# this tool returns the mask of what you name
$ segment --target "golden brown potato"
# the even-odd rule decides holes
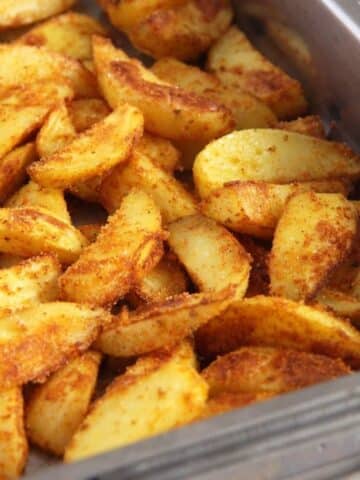
[[[4,205],[9,208],[20,207],[33,207],[43,210],[49,214],[58,218],[63,222],[71,224],[71,219],[64,196],[63,191],[53,188],[43,187],[34,182],[31,181],[24,186],[10,198]]]
[[[77,229],[69,224],[59,220],[55,215],[50,215],[43,210],[32,207],[24,207],[20,208],[0,208],[0,252],[7,253],[24,257],[29,257],[43,253],[48,253],[57,255],[61,263],[67,264],[71,263],[77,259],[86,243],[85,239]]]
[[[299,133],[312,136],[317,138],[324,139],[326,138],[324,127],[321,120],[320,116],[316,115],[310,115],[303,117],[299,117],[297,120],[280,122],[276,126],[276,128]]]
[[[224,392],[226,393],[221,393],[210,398],[207,403],[199,418],[202,419],[206,419],[213,416],[221,414],[256,403],[269,399],[273,397],[273,395],[269,393],[234,393]]]
[[[66,446],[86,415],[94,392],[101,358],[99,353],[92,351],[88,351],[70,362],[51,376],[45,383],[36,387],[31,393],[26,410],[26,428],[31,442],[49,452],[59,456],[63,455]]]
[[[95,242],[89,245],[80,257],[64,274],[60,279],[60,286],[63,298],[70,301],[100,305],[110,306],[126,294],[134,284],[156,265],[163,253],[162,241],[164,236],[161,226],[161,217],[158,209],[151,198],[145,193],[139,190],[133,190],[124,199],[120,207],[109,219],[107,225],[103,227]]]
[[[201,291],[220,291],[231,285],[236,286],[236,298],[242,298],[248,286],[251,258],[239,242],[223,227],[211,219],[200,215],[195,215],[183,218],[169,225],[170,236],[168,240],[170,246],[186,269],[194,282]]]
[[[75,4],[76,0],[53,0],[49,1],[27,0],[7,0],[1,3],[0,8],[0,29],[18,27],[36,22],[43,19],[60,13],[70,8]]]
[[[36,158],[36,151],[34,143],[28,143],[15,149],[3,157],[0,161],[0,203],[3,203],[7,199],[19,188],[26,178],[26,169]]]
[[[199,415],[205,404],[207,395],[207,385],[197,372],[195,366],[195,356],[189,343],[185,342],[170,350],[161,350],[138,360],[135,365],[129,367],[124,375],[118,376],[108,388],[103,396],[96,401],[88,415],[68,445],[65,452],[65,462],[71,462],[112,449],[124,446],[134,442],[166,431],[190,422]],[[114,412],[122,412],[117,417],[116,422],[113,421]]]
[[[236,123],[236,129],[258,128],[274,126],[277,122],[276,117],[269,107],[248,93],[236,91],[221,83],[219,79],[214,75],[205,72],[195,66],[187,65],[173,58],[164,58],[159,60],[152,66],[151,70],[162,80],[171,83],[196,94],[206,96],[217,103],[222,104],[228,108],[232,113]]]
[[[78,229],[83,235],[89,243],[93,243],[97,238],[101,230],[102,226],[103,225],[98,223],[95,223],[91,224],[87,224],[79,226]]]
[[[17,44],[29,45],[46,48],[64,55],[72,57],[78,60],[87,60],[92,58],[91,41],[91,36],[95,34],[102,35],[107,33],[100,23],[90,16],[74,12],[70,12],[59,16],[54,17],[34,27],[16,40]]]
[[[302,87],[298,81],[290,77],[283,71],[273,64],[258,51],[254,47],[237,27],[232,27],[212,47],[209,53],[207,64],[207,68],[218,76],[224,84],[228,85],[232,88],[237,88],[241,91],[246,91],[265,103],[271,108],[280,120],[293,118],[305,113],[307,109],[307,104]]]
[[[357,179],[360,173],[360,158],[345,145],[291,132],[273,129],[250,129],[231,133],[209,144],[196,158],[193,171],[195,183],[201,197],[205,198],[214,190],[220,188],[226,183],[234,181],[261,181],[282,184],[320,180]]]
[[[86,98],[74,100],[67,105],[68,113],[70,117],[71,121],[77,132],[82,132],[93,126],[93,125],[102,120],[108,115],[110,114],[110,110],[108,106],[102,99],[96,98]]]
[[[240,349],[218,358],[213,362],[202,372],[202,376],[209,386],[209,395],[213,396],[224,392],[235,393],[252,393],[269,392],[275,394],[283,393],[302,388],[321,382],[327,381],[351,372],[349,368],[341,359],[333,359],[320,355],[292,350],[285,350],[266,347],[242,347]]]
[[[144,191],[151,196],[160,210],[164,222],[168,223],[189,215],[194,215],[197,211],[197,207],[194,199],[190,193],[171,175],[162,168],[154,163],[137,148],[135,148],[130,160],[124,168],[121,164],[115,168],[109,176],[103,180],[100,190],[100,196],[101,202],[110,213],[118,208],[126,194],[133,188],[138,188]]]
[[[212,355],[227,353],[246,345],[283,348],[315,353],[335,358],[340,358],[354,368],[360,368],[360,333],[347,322],[325,311],[298,303],[282,298],[275,297],[255,296],[234,303],[220,316],[210,321],[197,331],[197,344],[200,351],[203,355]]]
[[[275,232],[269,264],[270,282],[270,290],[272,295],[285,297],[294,300],[308,300],[314,297],[317,291],[325,282],[330,272],[338,265],[342,263],[350,252],[356,234],[358,219],[356,210],[346,198],[338,194],[322,194],[311,192],[307,192],[293,196],[286,205]]]
[[[123,311],[109,327],[99,337],[95,345],[102,352],[115,357],[128,357],[142,355],[161,348],[173,346],[190,335],[212,318],[222,313],[234,298],[235,289],[231,287],[224,291],[215,293],[181,294],[159,302],[147,304],[132,312]]]
[[[54,154],[44,158],[30,166],[29,173],[33,180],[42,185],[58,188],[66,188],[80,182],[102,175],[116,165],[125,161],[129,155],[137,139],[142,135],[143,125],[143,117],[139,110],[127,104],[120,106],[102,121],[97,123],[90,129],[76,137],[70,144]]]
[[[349,192],[346,183],[339,180],[330,180],[299,183],[294,183],[283,185],[264,182],[238,181],[230,182],[221,188],[214,191],[202,201],[200,209],[203,213],[221,223],[232,230],[262,238],[272,238],[278,222],[284,210],[286,203],[294,194],[306,191],[325,192],[339,192],[345,195]]]
[[[110,40],[94,35],[93,40],[94,59],[100,90],[111,107],[115,108],[122,103],[127,102],[139,108],[143,113],[145,121],[145,128],[151,133],[173,140],[195,140],[207,142],[232,130],[234,123],[231,112],[221,105],[202,97],[183,90],[160,80],[137,60],[129,58],[124,51],[114,48]]]
[[[37,257],[33,257],[14,266],[0,270],[0,315],[2,315],[40,303],[45,302],[51,302],[57,299],[58,295],[58,278],[61,273],[61,267],[55,256],[48,255],[45,255]]]
[[[22,390],[18,387],[7,389],[2,389],[0,395],[0,443],[1,447],[0,452],[0,476],[5,480],[19,477],[24,469],[28,455],[28,445],[24,425],[24,412]]]
[[[128,31],[129,38],[136,48],[156,58],[171,56],[183,60],[191,61],[195,60],[211,46],[228,28],[232,20],[233,12],[229,0],[189,0],[183,5],[173,8],[164,8],[153,11],[149,16],[145,17]]]
[[[335,315],[351,319],[352,323],[359,327],[360,323],[360,301],[356,297],[344,292],[325,287],[326,288],[321,289],[317,295],[314,300],[315,304],[317,303],[331,310]]]
[[[162,168],[167,172],[171,174],[177,169],[181,169],[180,156],[180,152],[169,140],[153,135],[146,133],[143,136],[134,148],[134,150],[139,152],[146,156],[154,163]]]
[[[138,282],[128,294],[127,299],[131,304],[137,307],[145,303],[162,301],[169,297],[175,296],[185,292],[187,289],[188,283],[186,274],[178,262],[169,254],[163,256],[159,263]]]
[[[0,321],[2,334],[0,341],[0,376],[2,388],[7,388],[33,381],[43,381],[49,375],[65,364],[69,360],[88,349],[97,337],[102,327],[111,321],[111,315],[106,311],[72,303],[59,302],[41,304],[7,315],[2,315]]]

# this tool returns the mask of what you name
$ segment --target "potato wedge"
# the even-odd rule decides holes
[[[61,267],[55,256],[48,255],[44,255],[37,257],[33,257],[9,268],[0,270],[0,315],[2,315],[40,303],[45,302],[51,302],[56,300],[58,296],[58,286],[57,282],[61,272]]]
[[[0,252],[7,253],[24,257],[29,257],[43,253],[48,253],[57,255],[61,263],[67,264],[75,261],[80,254],[82,249],[86,244],[86,240],[77,229],[42,210],[32,207],[24,207],[22,208],[0,208]]]
[[[197,189],[203,198],[209,195],[212,191],[222,187],[226,183],[234,181],[261,181],[282,184],[318,180],[343,179],[355,179],[359,177],[360,171],[360,158],[345,145],[291,132],[273,129],[251,129],[232,133],[209,144],[196,158],[193,172]]]
[[[162,137],[175,140],[195,140],[207,142],[232,130],[234,123],[230,110],[205,98],[188,92],[160,80],[137,60],[131,59],[122,50],[114,48],[110,40],[94,35],[93,40],[94,59],[100,90],[111,107],[116,108],[119,104],[127,102],[137,107],[143,112],[146,130]]]
[[[186,274],[178,262],[169,254],[163,256],[159,263],[138,282],[129,293],[127,296],[127,300],[133,305],[137,307],[145,303],[162,301],[169,297],[175,296],[185,292],[187,289],[188,283]]]
[[[60,279],[60,286],[63,298],[67,300],[106,306],[111,306],[128,292],[133,285],[157,264],[163,253],[163,245],[164,234],[161,228],[161,217],[158,209],[151,198],[141,190],[133,190],[124,199],[120,207],[108,221],[107,225],[103,227],[95,242],[89,245],[78,260],[68,269]]]
[[[162,80],[171,83],[196,94],[206,96],[217,103],[222,104],[228,108],[232,113],[236,123],[236,129],[258,128],[262,128],[274,126],[277,122],[276,117],[270,108],[260,101],[248,93],[236,91],[222,84],[216,76],[203,71],[198,67],[187,65],[173,58],[164,58],[159,60],[153,65],[151,69],[155,75]]]
[[[103,174],[119,163],[123,163],[128,157],[137,139],[142,135],[143,127],[143,117],[139,110],[126,104],[119,107],[102,121],[97,123],[89,130],[81,134],[60,151],[33,164],[29,169],[30,176],[39,184],[58,188],[68,188],[78,182],[82,182]]]
[[[34,143],[28,143],[15,149],[3,157],[0,161],[0,203],[2,203],[10,197],[25,181],[27,175],[26,172],[27,167],[36,159],[36,151]]]
[[[117,317],[113,324],[100,335],[94,346],[102,352],[115,357],[128,357],[142,355],[161,348],[173,346],[190,335],[212,318],[222,313],[234,298],[235,289],[231,287],[224,291],[213,293],[183,294],[172,297],[160,302],[147,304],[139,309],[129,313],[123,312]]]
[[[87,15],[74,12],[70,12],[54,17],[34,27],[16,40],[17,44],[29,45],[43,47],[61,54],[72,57],[78,60],[87,60],[92,58],[91,40],[91,36],[95,34],[102,35],[107,33],[100,23],[93,18]]]
[[[6,479],[17,478],[21,475],[26,463],[28,455],[28,445],[24,425],[24,414],[23,397],[21,388],[17,387],[6,389],[2,389],[0,393],[0,443],[1,447],[0,452],[0,477]]]
[[[224,392],[235,393],[254,393],[267,392],[275,394],[285,393],[339,377],[346,374],[350,373],[350,369],[341,359],[334,359],[320,355],[292,350],[285,350],[266,347],[242,347],[240,349],[218,358],[213,362],[202,372],[202,376],[209,386],[209,395],[213,396]]]
[[[308,300],[314,297],[319,288],[323,285],[331,271],[338,265],[342,263],[350,252],[357,232],[358,215],[353,205],[340,194],[322,194],[311,192],[307,192],[293,196],[286,205],[275,232],[269,264],[271,294],[288,298],[294,300]]]
[[[27,185],[24,186],[6,202],[5,206],[9,208],[22,207],[34,207],[42,210],[66,223],[71,224],[72,223],[65,199],[63,191],[56,189],[41,186],[31,180]]]
[[[354,324],[358,327],[360,324],[360,301],[355,297],[347,293],[330,288],[325,287],[319,291],[314,300],[314,305],[319,304],[331,310],[335,315],[349,319]]]
[[[208,70],[216,74],[223,83],[233,88],[250,93],[270,107],[281,121],[303,115],[307,109],[307,104],[301,84],[272,63],[257,50],[237,27],[232,27],[214,44],[209,53],[207,63]]]
[[[200,215],[196,215],[183,218],[169,225],[170,236],[168,241],[171,248],[185,267],[195,284],[199,287],[200,291],[220,291],[231,285],[236,286],[236,298],[242,298],[248,286],[251,258],[239,242],[223,227],[211,219]]]
[[[254,404],[259,402],[264,401],[273,397],[273,395],[269,393],[234,393],[224,392],[226,393],[221,393],[210,398],[207,403],[199,418],[202,419],[206,419],[210,417],[228,412]]]
[[[191,61],[195,60],[211,46],[228,28],[234,15],[229,0],[208,0],[204,1],[190,0],[183,5],[173,8],[156,10],[137,24],[132,27],[128,33],[130,40],[136,48],[156,58],[171,56],[183,60]]]
[[[162,168],[167,172],[171,174],[177,169],[181,169],[180,157],[181,155],[179,151],[169,140],[153,135],[145,133],[134,149],[149,158],[154,163]]]
[[[126,194],[133,188],[138,188],[144,191],[152,197],[160,211],[164,222],[168,223],[189,215],[194,215],[197,211],[197,207],[194,199],[190,193],[171,175],[162,168],[154,163],[145,155],[141,152],[139,148],[135,148],[128,164],[124,167],[120,165],[114,169],[108,177],[104,179],[100,189],[100,196],[101,202],[108,211],[112,212],[118,208]]]
[[[66,446],[69,442],[88,412],[89,407],[95,388],[101,357],[99,353],[92,351],[88,351],[70,362],[51,376],[45,383],[38,386],[32,391],[26,409],[26,425],[29,438],[32,443],[49,452],[59,456],[63,455]]]
[[[81,305],[63,302],[54,302],[37,305],[8,315],[2,315],[0,319],[1,328],[0,349],[0,376],[2,388],[8,388],[26,383],[30,381],[43,381],[50,374],[57,370],[67,362],[89,348],[100,332],[103,326],[111,321],[111,315],[102,309],[96,309]]]
[[[279,122],[276,126],[277,129],[281,129],[302,134],[309,135],[317,138],[324,139],[326,138],[325,131],[323,124],[319,115],[309,115],[304,117],[300,117],[296,120],[290,121]]]
[[[36,22],[43,19],[62,12],[70,8],[75,4],[76,0],[51,0],[50,2],[46,1],[30,0],[7,0],[1,3],[0,8],[0,29],[18,27]]]
[[[77,132],[82,132],[90,128],[95,124],[103,119],[110,114],[110,110],[108,106],[102,99],[96,98],[85,98],[83,99],[78,99],[71,102],[67,105],[68,113],[70,116],[71,121]]]
[[[238,181],[230,182],[219,189],[214,191],[202,201],[200,209],[203,213],[221,223],[230,229],[240,233],[249,234],[261,238],[272,238],[278,222],[284,210],[286,203],[292,195],[306,191],[323,192],[339,192],[345,195],[349,192],[346,183],[339,180],[330,180],[299,183],[294,183],[283,185],[264,182]]]
[[[166,431],[190,422],[199,415],[205,404],[207,395],[207,385],[197,372],[195,366],[195,357],[189,343],[185,342],[171,350],[163,350],[139,359],[136,364],[128,368],[125,374],[116,378],[106,391],[103,397],[97,400],[86,418],[68,445],[65,452],[65,462],[71,462],[112,449],[124,446],[134,442]],[[116,422],[112,421],[114,411],[119,412]]]
[[[203,355],[210,356],[227,353],[246,345],[257,346],[265,346],[290,349],[319,354],[335,358],[340,358],[354,368],[360,368],[360,333],[346,321],[336,317],[326,311],[278,297],[255,296],[232,304],[222,315],[212,320],[198,330],[196,337],[199,350]]]

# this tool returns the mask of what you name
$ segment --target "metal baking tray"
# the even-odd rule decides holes
[[[71,465],[53,464],[40,454],[32,455],[25,479],[30,480],[206,480],[271,480],[292,479],[301,480],[360,479],[360,373],[289,394],[201,422]],[[360,143],[360,0],[234,0],[238,23],[245,29],[254,43],[271,59],[300,78],[306,86],[315,112],[320,113],[333,137],[343,139],[359,150]],[[297,72],[293,67],[293,60],[277,50],[266,34],[266,25],[269,19],[281,22],[297,33],[308,48],[311,67],[297,63]],[[79,9],[104,18],[93,0],[81,0]],[[117,42],[124,47],[125,41],[121,35],[117,35]]]

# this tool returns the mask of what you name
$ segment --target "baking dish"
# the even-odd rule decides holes
[[[348,377],[280,397],[255,406],[245,408],[207,421],[194,424],[155,438],[69,466],[59,465],[49,466],[47,461],[35,454],[25,479],[73,480],[154,479],[258,479],[306,478],[317,479],[344,478],[360,468],[358,456],[360,449],[360,373]],[[254,42],[271,58],[292,71],[292,62],[272,47],[266,34],[269,21],[281,22],[301,36],[308,49],[311,65],[297,62],[298,74],[305,81],[315,110],[324,118],[333,136],[340,137],[359,148],[360,140],[357,130],[360,120],[360,108],[357,103],[360,91],[360,7],[355,0],[334,1],[330,0],[239,0],[234,2],[240,25],[245,28]],[[92,0],[83,0],[79,9],[99,16],[99,11]]]

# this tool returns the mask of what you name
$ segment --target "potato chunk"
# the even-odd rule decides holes
[[[66,363],[70,359],[87,350],[97,337],[103,325],[111,321],[111,316],[105,311],[71,303],[59,302],[54,302],[37,305],[18,312],[7,315],[2,315],[0,319],[1,332],[0,341],[0,378],[3,388],[24,384],[31,381],[42,381],[50,374]]]
[[[154,163],[162,168],[167,172],[171,174],[177,169],[181,169],[180,154],[179,150],[168,140],[155,135],[144,133],[143,136],[135,147],[134,150],[141,153],[151,160]]]
[[[56,455],[62,456],[66,446],[83,420],[87,413],[95,387],[101,358],[99,353],[92,351],[88,351],[70,362],[51,376],[45,383],[38,386],[32,391],[26,410],[26,424],[29,437],[32,443]]]
[[[324,127],[321,120],[320,116],[316,115],[310,115],[303,117],[299,117],[298,119],[291,121],[279,122],[276,127],[276,128],[298,133],[312,136],[317,138],[324,139],[326,138]]]
[[[29,169],[30,176],[39,184],[58,188],[67,188],[79,182],[88,180],[96,176],[100,176],[116,165],[125,161],[129,155],[136,140],[142,135],[143,125],[143,118],[141,112],[135,108],[128,105],[122,105],[102,121],[96,124],[89,130],[81,134],[68,145],[59,151],[33,164]]]
[[[133,190],[124,199],[120,207],[109,220],[106,226],[102,229],[95,242],[85,249],[81,256],[65,273],[60,279],[60,286],[64,300],[110,306],[127,293],[134,284],[156,265],[163,253],[162,242],[164,235],[161,228],[161,217],[159,211],[150,197],[142,191]]]
[[[107,104],[102,99],[96,98],[85,98],[83,99],[78,99],[71,102],[67,105],[68,112],[70,116],[71,122],[75,128],[76,132],[82,132],[93,126],[93,125],[102,120],[108,115],[110,114],[110,110]]]
[[[208,69],[216,74],[224,84],[252,94],[265,103],[273,110],[279,119],[290,119],[306,113],[307,103],[300,83],[287,75],[284,71],[274,65],[258,51],[254,47],[237,27],[232,27],[213,46],[209,53],[207,64]]]
[[[230,287],[224,291],[217,293],[181,294],[156,303],[150,303],[130,313],[122,312],[110,327],[102,333],[96,343],[96,347],[104,353],[117,357],[127,357],[136,356],[151,352],[160,348],[172,346],[190,335],[212,318],[222,313],[234,298],[235,289]]]
[[[360,174],[360,158],[345,145],[291,132],[273,129],[251,129],[232,133],[211,143],[200,152],[195,161],[193,173],[197,189],[203,198],[207,196],[214,190],[220,188],[226,183],[234,181],[261,181],[282,184],[317,180],[344,179],[357,179]]]
[[[293,196],[287,204],[276,228],[269,264],[270,280],[270,292],[276,296],[282,296],[294,300],[307,300],[313,297],[326,280],[330,272],[345,259],[350,252],[356,234],[358,217],[356,210],[352,204],[341,195],[335,194],[317,194],[313,192],[308,192]]]
[[[360,368],[360,333],[347,322],[334,316],[328,312],[281,298],[260,296],[256,296],[236,302],[232,305],[220,316],[210,321],[198,331],[197,336],[198,347],[203,355],[212,355],[226,353],[245,345],[277,347],[315,353],[342,359],[354,368]]]
[[[254,404],[271,398],[273,395],[269,393],[230,393],[226,392],[214,396],[209,399],[203,411],[201,412],[200,419],[206,419],[210,417],[228,412]]]
[[[251,258],[239,242],[226,229],[209,218],[199,215],[195,215],[183,218],[169,225],[170,236],[168,241],[170,246],[186,269],[194,282],[201,291],[219,291],[231,285],[236,287],[236,295],[239,299],[244,296],[248,285]]]
[[[117,377],[109,387],[103,397],[96,401],[92,409],[66,448],[65,457],[65,462],[71,462],[112,449],[124,446],[134,442],[166,431],[174,427],[178,427],[191,421],[198,416],[206,401],[207,393],[207,385],[194,368],[195,360],[194,354],[188,342],[169,350],[161,350],[138,360],[135,365],[128,368],[125,374]],[[118,412],[117,421],[113,421],[114,412]]]
[[[314,303],[320,304],[328,309],[338,316],[350,319],[353,324],[358,327],[360,326],[360,301],[350,293],[344,293],[344,292],[325,287],[321,289],[314,299]]]
[[[327,357],[310,353],[264,347],[243,347],[224,356],[219,357],[202,372],[203,377],[209,386],[209,395],[213,396],[223,392],[236,393],[250,393],[267,392],[275,394],[283,393],[302,388],[321,382],[327,381],[351,372],[342,360]]]
[[[203,97],[188,92],[160,80],[149,70],[144,67],[139,61],[129,58],[124,51],[114,48],[109,40],[97,36],[93,37],[94,60],[100,89],[108,103],[115,109],[121,103],[127,102],[137,107],[143,112],[146,130],[162,137],[175,140],[195,140],[207,142],[224,134],[232,129],[234,123],[231,113],[225,107]]]

